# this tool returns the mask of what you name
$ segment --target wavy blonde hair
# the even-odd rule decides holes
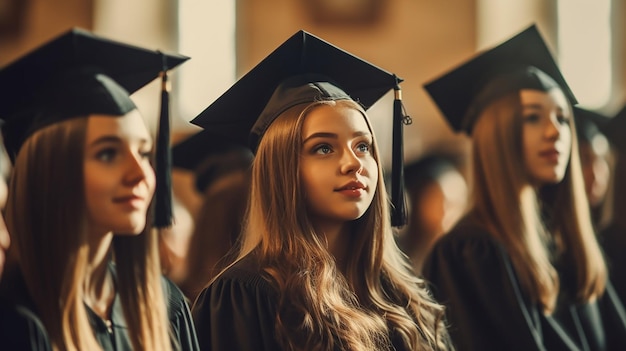
[[[568,287],[579,301],[591,301],[603,293],[607,279],[606,266],[595,236],[585,193],[573,117],[569,122],[572,138],[571,153],[564,179],[558,184],[545,186],[537,192],[532,186],[523,163],[522,136],[522,108],[518,91],[496,100],[485,108],[477,120],[472,133],[474,178],[473,195],[473,206],[482,222],[486,224],[491,234],[504,244],[511,259],[522,288],[531,299],[542,306],[544,313],[549,314],[554,310],[561,283],[558,273],[553,264],[555,252],[548,248],[554,244],[557,248],[557,252],[575,272],[575,286]],[[541,217],[549,212],[551,223],[547,224]]]
[[[427,290],[425,282],[414,275],[405,257],[396,245],[390,222],[389,203],[383,181],[382,168],[378,167],[379,179],[372,203],[364,215],[353,223],[352,248],[345,276],[339,272],[334,259],[327,249],[324,240],[315,230],[306,209],[299,169],[302,144],[301,126],[309,112],[322,104],[353,108],[363,115],[372,134],[370,123],[362,107],[351,100],[323,101],[295,106],[278,117],[267,130],[259,145],[253,166],[251,192],[240,258],[255,250],[260,258],[261,267],[278,289],[280,298],[276,321],[277,337],[284,348],[294,350],[330,350],[337,348],[348,350],[388,350],[391,334],[408,348],[416,350],[448,348],[448,335],[443,322],[444,308],[434,301]],[[379,156],[375,141],[372,152],[378,162]]]
[[[88,118],[74,118],[39,130],[27,139],[16,158],[11,180],[6,212],[7,226],[12,236],[11,261],[22,273],[26,286],[49,336],[54,350],[97,350],[101,347],[96,341],[83,300],[83,289],[89,253],[83,164]],[[116,288],[120,295],[133,348],[137,350],[170,350],[171,342],[169,336],[167,312],[162,286],[156,234],[147,227],[140,235],[113,239],[117,268]]]

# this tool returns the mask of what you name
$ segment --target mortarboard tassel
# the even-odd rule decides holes
[[[162,80],[161,99],[161,109],[157,134],[156,155],[155,157],[156,167],[155,214],[154,226],[157,228],[166,228],[171,226],[172,222],[172,205],[171,182],[171,160],[170,137],[169,100],[169,91],[166,60],[166,56],[163,54],[163,69],[161,73]]]
[[[402,103],[401,90],[399,84],[402,80],[394,75],[396,82],[394,89],[393,122],[392,161],[392,192],[391,196],[392,204],[391,222],[393,227],[403,227],[407,222],[407,214],[404,193],[403,136],[403,126],[411,124],[412,120],[409,116],[405,116]]]

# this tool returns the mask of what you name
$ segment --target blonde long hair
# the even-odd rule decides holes
[[[425,282],[413,274],[406,258],[396,246],[390,222],[389,203],[384,185],[381,167],[378,167],[379,179],[371,206],[362,217],[354,222],[350,256],[345,277],[340,273],[322,238],[314,230],[306,209],[299,171],[302,137],[301,132],[304,119],[311,110],[322,104],[344,106],[358,110],[364,117],[371,132],[371,126],[363,109],[353,101],[326,101],[295,106],[278,117],[268,129],[260,143],[253,165],[251,192],[240,258],[255,250],[258,255],[262,269],[279,290],[280,298],[276,321],[277,337],[284,348],[296,350],[330,350],[337,347],[348,350],[385,350],[390,343],[389,334],[400,339],[410,349],[446,349],[448,336],[443,321],[443,307],[435,302],[427,291]],[[375,142],[372,151],[377,162],[379,157]]]
[[[571,155],[564,178],[559,184],[546,186],[538,192],[532,187],[522,161],[522,119],[519,92],[514,92],[494,101],[482,111],[473,129],[473,162],[474,174],[473,201],[475,211],[494,237],[504,244],[511,259],[522,288],[531,299],[542,306],[544,313],[550,314],[554,310],[562,281],[552,261],[556,252],[548,247],[555,244],[557,251],[575,273],[575,286],[568,287],[578,301],[590,301],[601,295],[606,285],[607,273],[603,257],[595,236],[585,193],[573,117],[569,123],[572,136]],[[551,223],[546,223],[542,218],[542,210],[551,211]]]
[[[83,300],[83,287],[89,255],[85,203],[83,162],[85,146],[85,137],[88,118],[75,118],[40,129],[24,143],[16,159],[10,185],[6,216],[7,226],[12,236],[11,261],[22,273],[26,286],[49,336],[54,350],[96,350],[101,348],[95,338]],[[134,350],[171,350],[166,306],[162,287],[156,234],[147,228],[142,233],[134,237],[114,238],[114,251],[117,267],[117,278],[116,288],[120,295]]]

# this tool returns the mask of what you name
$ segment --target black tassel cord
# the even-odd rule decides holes
[[[406,201],[404,193],[404,165],[403,142],[403,129],[404,125],[409,125],[413,122],[410,117],[405,115],[402,101],[400,85],[401,79],[394,76],[396,81],[394,88],[393,121],[392,167],[392,184],[391,199],[392,203],[391,216],[391,222],[393,227],[401,227],[407,224],[407,218]]]
[[[161,107],[157,136],[156,153],[155,159],[156,167],[155,213],[154,226],[157,228],[166,228],[171,226],[173,219],[172,205],[171,176],[171,162],[170,133],[169,104],[169,97],[168,80],[166,63],[164,61],[162,74]],[[165,61],[165,54],[162,59]]]

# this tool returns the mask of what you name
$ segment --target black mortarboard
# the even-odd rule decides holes
[[[392,173],[392,200],[394,207],[392,214],[392,223],[397,226],[405,224],[404,200],[402,188],[402,160],[403,156],[402,143],[402,125],[409,122],[403,115],[399,85],[401,79],[303,30],[297,32],[239,80],[220,97],[196,117],[191,122],[213,132],[223,134],[255,150],[266,129],[281,112],[300,103],[313,102],[320,99],[335,100],[350,98],[360,103],[367,109],[393,88],[397,94],[394,103],[394,139]]]
[[[163,53],[110,40],[81,29],[72,29],[41,46],[0,70],[0,118],[4,121],[3,132],[6,148],[11,158],[15,158],[23,142],[38,129],[72,118],[94,114],[123,115],[136,108],[129,95],[161,75],[165,83],[167,71],[186,61],[188,57]],[[157,141],[157,157],[156,226],[168,226],[171,222],[171,191],[169,175],[169,114],[168,95],[166,90],[162,95],[162,108]]]
[[[563,77],[557,64],[535,25],[533,25],[508,40],[497,46],[481,53],[440,77],[424,85],[426,90],[437,105],[448,122],[455,131],[464,131],[469,134],[478,115],[481,111],[490,101],[520,89],[536,89],[545,91],[554,87],[559,86],[573,105],[577,104],[577,100]]]
[[[196,177],[195,184],[197,190],[203,193],[211,183],[222,176],[234,171],[248,168],[251,164],[254,156],[249,148],[238,143],[228,140],[225,136],[210,134],[207,130],[203,130],[177,144],[172,148],[173,166],[194,172]]]
[[[574,106],[573,110],[577,136],[579,141],[591,142],[596,135],[603,134],[602,129],[608,122],[609,118],[604,115],[594,111],[577,106]]]

